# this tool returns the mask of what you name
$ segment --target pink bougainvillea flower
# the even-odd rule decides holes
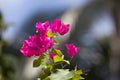
[[[73,44],[65,44],[65,47],[66,45],[68,55],[71,56],[75,57],[77,54],[79,47],[77,47]]]
[[[59,30],[59,34],[62,35],[66,34],[69,30],[70,26],[69,24],[65,25],[66,24],[62,24]]]
[[[59,30],[61,26],[61,21],[59,19],[55,19],[51,24],[51,26],[52,32],[56,33],[60,31]]]
[[[25,40],[21,49],[20,50],[23,54],[24,56],[29,57],[34,56],[32,55],[39,56],[44,53],[47,49],[51,48],[54,44],[54,41],[52,39],[45,36],[32,35],[34,36],[30,36],[28,40]]]
[[[54,40],[53,39],[46,36],[40,36],[40,42],[41,46],[46,48],[49,49],[54,45]]]
[[[34,55],[39,55],[43,53],[40,53],[45,51],[45,49],[40,50],[42,49],[39,50],[40,42],[39,43],[40,39],[39,36],[35,35],[31,36],[29,36],[29,39],[24,41],[22,48],[20,50],[23,54],[24,55],[27,57],[30,57]]]
[[[50,27],[51,27],[52,32],[57,33],[61,34],[59,35],[64,35],[65,34],[69,31],[70,25],[68,24],[65,25],[61,20],[57,19],[55,19],[51,25]]]
[[[49,22],[47,21],[43,23],[39,22],[36,23],[36,27],[37,31],[41,34],[39,35],[46,35],[47,32],[49,28]]]

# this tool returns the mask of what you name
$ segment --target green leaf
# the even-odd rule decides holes
[[[46,57],[43,53],[39,58],[34,60],[33,65],[33,67],[39,67],[41,65],[45,65],[45,59]]]
[[[80,77],[80,75],[76,74],[75,73],[72,79],[73,80],[81,80]]]
[[[49,76],[44,79],[42,80],[50,80]]]
[[[59,54],[57,55],[62,56],[62,54],[61,50],[52,48],[52,52],[55,54]]]
[[[79,70],[75,71],[75,74],[79,74],[79,75],[83,74],[83,71],[82,70]]]
[[[74,74],[74,72],[72,71],[67,70],[69,69],[58,69],[58,71],[57,72],[52,74],[49,76],[51,80],[68,80],[72,78]]]
[[[83,80],[85,79],[81,76],[77,74],[74,74],[73,78],[71,79],[74,80]]]
[[[49,72],[49,70],[45,69],[43,70],[42,70],[39,76],[40,80],[46,80],[48,79],[44,79],[46,78],[50,75],[46,72]]]
[[[53,47],[52,49],[52,52],[55,53],[56,53],[56,51]]]
[[[70,64],[70,62],[66,60],[62,60],[68,64]]]
[[[57,55],[53,57],[54,62],[56,63],[64,60],[63,59],[63,58]]]
[[[48,30],[47,35],[49,37],[54,37],[54,33],[53,35],[52,31]]]
[[[56,49],[56,53],[61,56],[62,54],[61,50]]]
[[[74,76],[73,76],[72,80],[83,80],[84,78],[80,75],[83,74],[82,70],[78,70],[74,72]]]
[[[51,73],[53,70],[53,65],[48,65],[47,67],[50,71]]]

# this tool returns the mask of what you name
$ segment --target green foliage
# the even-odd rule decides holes
[[[68,61],[64,60],[64,56],[61,51],[62,50],[52,48],[52,52],[53,54],[57,54],[57,55],[53,57],[54,64],[55,63],[63,61],[66,62]]]
[[[40,79],[43,80],[84,80],[84,79],[81,75],[83,74],[82,70],[81,70],[73,71],[75,70],[70,71],[69,69],[55,69],[58,70],[52,73],[49,72],[51,71],[47,68],[45,69],[43,69],[40,75]]]
[[[63,58],[57,55],[58,56],[54,56],[53,60],[55,63],[63,61]]]
[[[83,80],[84,79],[81,75],[83,74],[82,70],[78,70],[74,72],[74,76],[73,76],[72,80]]]
[[[39,76],[40,80],[80,80],[84,79],[81,75],[83,74],[82,70],[76,70],[76,69],[71,71],[68,69],[64,69],[65,66],[69,64],[70,66],[70,62],[69,61],[64,59],[64,56],[60,50],[52,48],[54,49],[50,50],[53,52],[51,53],[58,54],[54,56],[53,59],[53,60],[46,54],[47,55],[43,54],[39,57],[40,58],[35,59],[33,63],[33,67],[39,67],[41,65],[45,66],[43,67],[41,72]],[[57,66],[61,66],[59,68],[55,67]],[[49,60],[47,63],[46,60]],[[72,57],[71,58],[72,60]]]
[[[74,73],[73,71],[69,71],[68,69],[58,69],[56,73],[54,73],[49,76],[50,80],[68,80],[72,78]]]
[[[57,49],[55,50],[58,55],[62,56],[62,52],[59,50]]]
[[[59,43],[57,39],[60,39],[56,37],[60,35],[56,34],[59,33],[63,26],[61,25],[60,25],[58,29],[58,31],[59,32],[55,32],[55,33],[50,30],[47,30],[47,32],[46,36],[49,38],[53,39],[54,41],[53,45],[49,48],[44,48],[47,49],[45,52],[36,59],[33,62],[33,67],[40,67],[38,66],[42,65],[42,69],[38,79],[41,80],[80,80],[85,78],[82,78],[81,74],[83,74],[82,70],[77,70],[76,66],[75,69],[71,70],[73,69],[70,69],[70,65],[72,64],[70,64],[74,56],[69,56],[71,57],[70,60],[67,60],[65,59],[63,54],[61,50],[57,48],[55,48],[55,45],[59,45],[57,44]],[[78,52],[78,48],[73,44],[69,44],[73,46],[72,47],[70,45],[70,47],[73,51],[67,49],[68,51],[66,52],[71,52],[71,54],[76,54]],[[65,29],[66,31],[68,26],[66,24],[65,26],[64,24],[63,32],[63,34]],[[58,24],[55,25],[58,26]],[[38,33],[38,31],[35,32]],[[61,29],[59,29],[60,28],[61,26]],[[51,45],[50,43],[49,45]],[[42,48],[42,45],[41,46]],[[72,48],[73,47],[73,50]]]
[[[71,63],[67,60],[62,60],[68,64],[69,64]]]
[[[50,75],[50,71],[49,68],[43,68],[39,76],[41,80],[46,80],[50,78],[48,76]]]
[[[74,72],[76,73],[74,74],[79,74],[79,75],[83,74],[82,70],[78,70]]]
[[[39,55],[39,58],[34,60],[33,65],[33,67],[39,67],[41,65],[46,65],[45,59],[46,57],[43,53],[40,57]]]
[[[14,57],[9,55],[4,55],[0,56],[0,75],[1,77],[1,74],[3,79],[0,78],[0,80],[13,80],[14,75],[15,71],[14,67],[15,61],[16,61]]]
[[[61,56],[63,55],[61,51],[58,49],[56,49],[52,48],[52,51],[53,53],[58,55]]]
[[[5,55],[7,54],[3,52],[3,46],[4,48],[7,44],[7,42],[2,40],[1,36],[3,29],[5,29],[7,25],[6,26],[2,19],[2,15],[0,12],[0,80],[13,80],[14,75],[15,71],[15,69],[14,65],[16,60],[14,56],[9,55]]]
[[[1,36],[1,32],[3,31],[3,28],[4,30],[7,26],[8,25],[4,23],[2,18],[2,14],[0,12],[0,34]]]

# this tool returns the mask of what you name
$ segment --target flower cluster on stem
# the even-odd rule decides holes
[[[66,79],[69,80],[74,79],[72,80],[77,79],[75,80],[84,79],[80,76],[82,73],[82,71],[81,70],[77,70],[71,71],[64,69],[66,66],[66,65],[70,65],[70,63],[72,59],[73,58],[77,55],[79,48],[80,47],[76,47],[73,43],[65,44],[67,50],[67,54],[71,57],[71,60],[65,60],[62,51],[58,48],[53,47],[57,44],[55,44],[56,42],[55,37],[57,37],[57,35],[61,35],[61,36],[66,34],[69,30],[70,29],[70,25],[68,24],[64,24],[61,20],[57,19],[56,19],[52,22],[47,21],[43,23],[41,22],[37,22],[36,25],[36,30],[38,33],[39,34],[35,34],[31,36],[30,35],[28,40],[24,40],[23,45],[20,50],[21,53],[26,57],[39,56],[39,58],[35,59],[33,63],[33,67],[40,67],[38,66],[43,65],[44,67],[44,73],[45,73],[48,75],[46,77],[45,74],[44,74],[44,78],[42,73],[41,74],[42,76],[39,77],[43,80],[56,80],[58,79],[53,79],[53,75],[54,75],[58,74],[59,76],[59,74],[55,71],[60,72],[64,70],[70,74],[72,74],[71,76],[67,76],[67,77],[64,76],[65,79],[61,78],[63,79],[61,80],[66,80]],[[55,64],[56,65],[61,65],[61,68],[56,68]],[[80,78],[76,77],[76,75],[78,76],[79,74]],[[46,73],[45,70],[48,70],[48,72]],[[49,60],[47,63],[46,60]],[[66,75],[68,75],[67,73]]]

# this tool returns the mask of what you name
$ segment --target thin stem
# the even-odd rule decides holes
[[[51,58],[50,57],[50,52],[51,50],[49,48],[48,52],[47,56],[48,54],[48,58],[51,64],[53,65],[53,62]]]
[[[1,36],[1,31],[0,34],[0,57],[2,53],[2,44],[3,46]]]
[[[62,69],[65,67],[63,65],[62,62],[60,62]]]
[[[75,67],[75,71],[77,71],[77,64]]]
[[[42,73],[45,74],[46,74],[43,68],[42,69]]]
[[[0,66],[0,80],[3,80],[2,70]]]
[[[2,53],[2,44],[0,40],[0,57]]]
[[[2,47],[3,43],[2,45],[1,35],[0,38],[0,57],[2,53]]]
[[[53,65],[53,62],[49,56],[49,60],[52,65]]]
[[[73,56],[72,56],[69,62],[71,63],[71,62],[73,58]]]

